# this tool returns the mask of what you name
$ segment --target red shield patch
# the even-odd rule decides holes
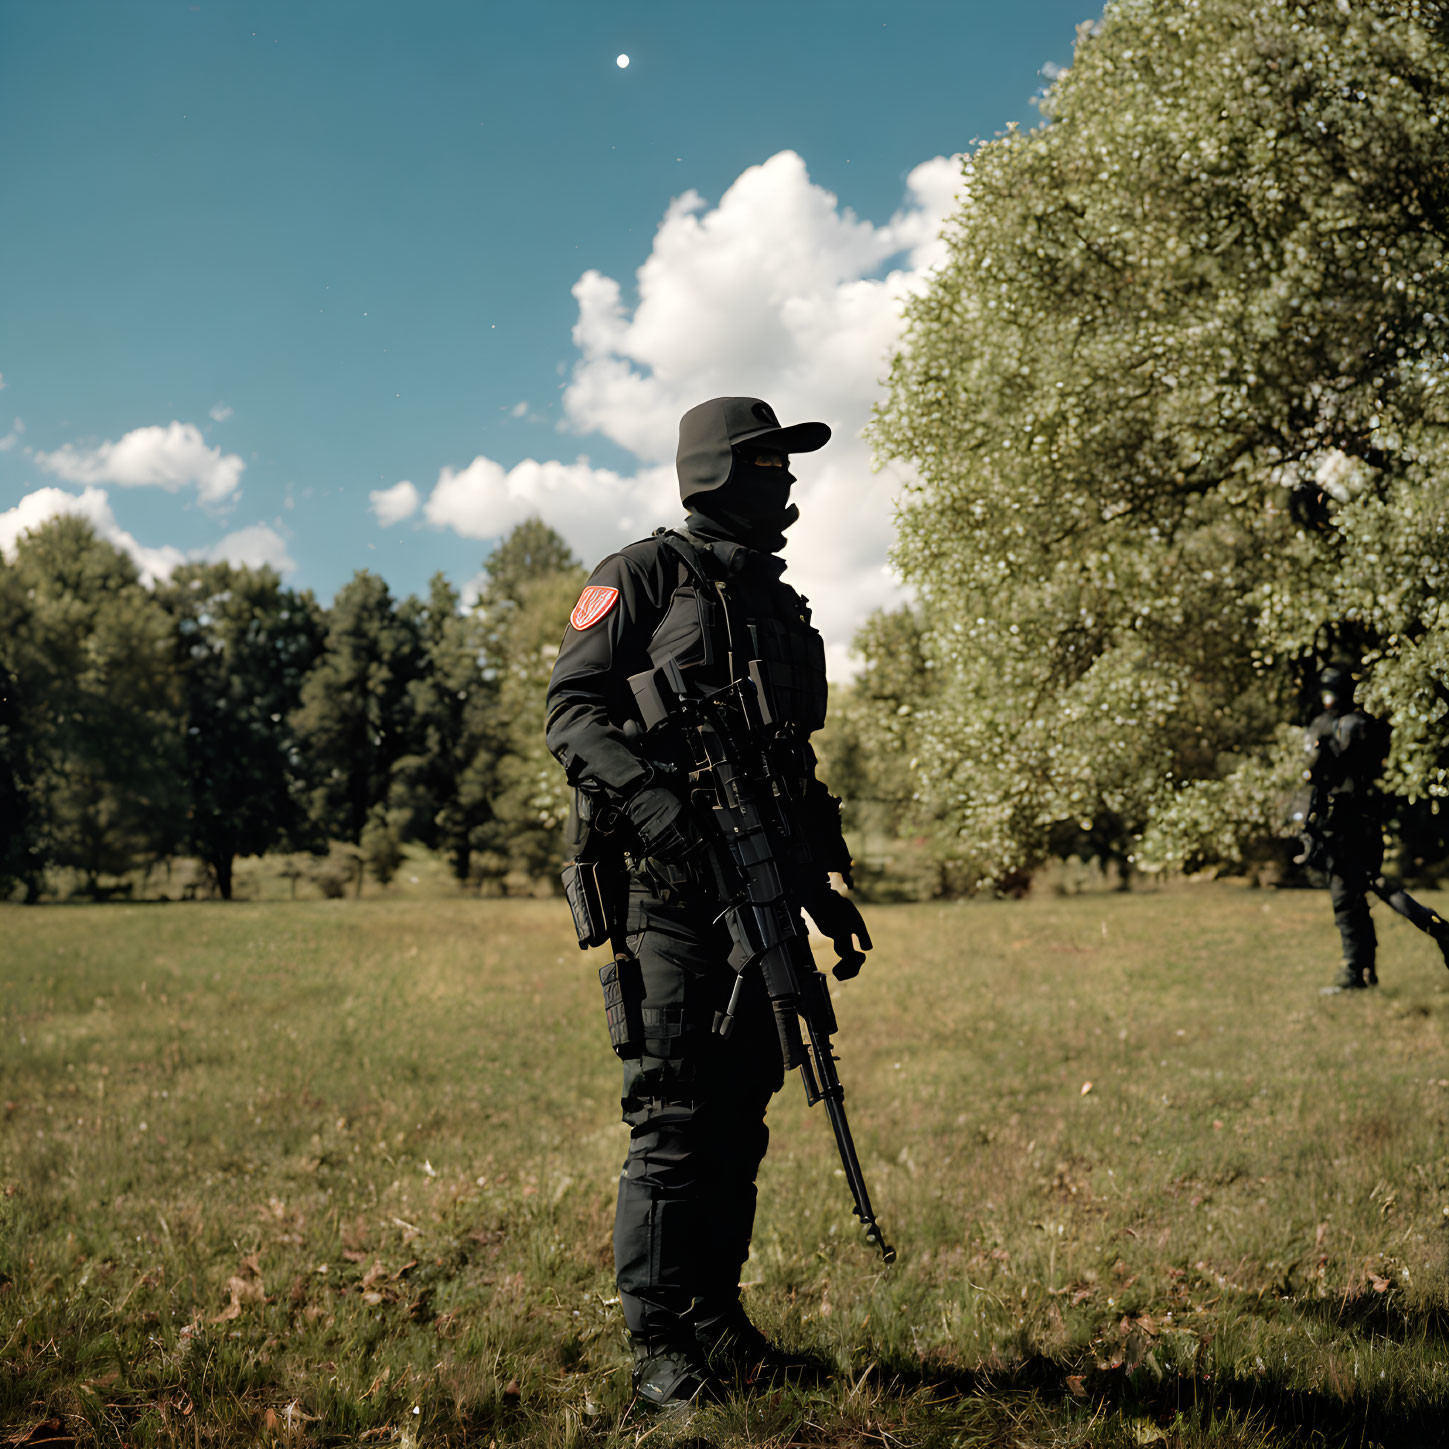
[[[575,630],[586,630],[604,618],[615,604],[619,596],[619,589],[603,586],[591,586],[584,589],[570,616],[570,623]]]

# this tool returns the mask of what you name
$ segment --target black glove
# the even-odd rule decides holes
[[[851,979],[858,975],[864,962],[864,953],[872,949],[872,943],[863,919],[854,902],[826,885],[811,894],[801,902],[821,933],[830,939],[839,959],[831,971],[837,980]],[[854,938],[858,938],[860,949],[856,949]]]
[[[675,792],[659,784],[647,784],[624,803],[623,808],[638,837],[643,854],[666,863],[680,863],[701,844],[703,839],[685,804]]]

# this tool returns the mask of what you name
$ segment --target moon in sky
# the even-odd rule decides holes
[[[624,69],[628,67],[630,63],[630,57],[626,54],[619,54],[616,59],[616,64],[620,69]]]

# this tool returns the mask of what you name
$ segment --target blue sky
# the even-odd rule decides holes
[[[1095,13],[1089,0],[868,4],[845,0],[617,3],[247,3],[243,0],[13,0],[0,4],[0,116],[9,203],[0,238],[0,522],[31,518],[71,497],[104,492],[107,526],[167,558],[249,544],[289,564],[291,580],[328,598],[356,567],[377,568],[399,593],[420,590],[437,567],[464,583],[513,514],[496,499],[537,486],[540,507],[574,515],[569,489],[620,489],[645,510],[664,498],[662,427],[609,421],[634,407],[663,416],[699,388],[774,392],[777,407],[829,412],[841,436],[858,431],[862,382],[812,384],[808,349],[830,351],[867,291],[896,269],[895,309],[947,199],[943,169],[913,198],[912,169],[1034,115],[1043,64],[1068,62],[1075,24]],[[692,316],[728,290],[770,290],[775,310],[825,308],[837,321],[791,335],[801,357],[785,369],[763,323],[731,337]],[[841,244],[829,268],[776,282],[770,257],[820,224]],[[477,493],[466,508],[427,503],[445,469]],[[592,341],[575,342],[583,274],[597,274]],[[526,458],[589,470],[553,484],[511,471]],[[636,270],[653,256],[656,298],[647,327]],[[581,553],[603,553],[613,540],[579,523],[570,537]],[[417,495],[393,493],[386,527],[368,496],[410,480]],[[708,356],[731,356],[727,376],[688,351],[691,335]],[[672,200],[693,192],[670,232],[660,227]],[[887,228],[901,208],[916,209],[898,237]]]

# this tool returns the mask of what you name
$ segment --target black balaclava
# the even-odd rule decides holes
[[[829,426],[815,421],[782,427],[769,404],[753,397],[714,398],[688,411],[681,420],[676,464],[682,501],[689,513],[687,527],[705,537],[732,541],[769,553],[784,546],[784,532],[799,516],[797,508],[789,502],[789,486],[795,479],[786,467],[761,467],[753,460],[758,449],[787,454],[817,450],[830,438]]]
[[[693,496],[689,504],[688,528],[702,536],[727,539],[767,553],[778,552],[785,544],[784,532],[799,518],[799,508],[789,501],[790,488],[795,479],[788,467],[758,465],[749,448],[734,448],[730,471],[724,483],[707,494]]]

